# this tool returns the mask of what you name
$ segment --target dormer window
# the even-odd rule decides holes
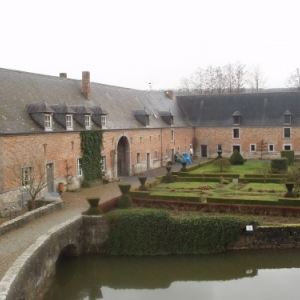
[[[101,116],[101,128],[106,128],[106,116]]]
[[[284,116],[284,124],[286,125],[290,125],[291,123],[291,119],[292,115],[288,110],[284,113],[283,118]]]
[[[66,129],[69,130],[73,130],[73,116],[71,115],[66,115]]]
[[[52,115],[50,114],[45,114],[44,117],[44,127],[46,131],[51,131],[53,129],[52,126]]]
[[[144,109],[145,110],[134,110],[132,111],[134,116],[135,116],[136,120],[137,120],[145,126],[149,126],[149,116],[148,112]]]
[[[174,125],[174,117],[172,113],[170,112],[172,111],[160,111],[159,113],[163,121],[169,125],[172,126]]]
[[[241,123],[241,115],[239,111],[235,111],[233,115],[232,114],[233,120],[233,125],[240,125]]]
[[[91,129],[91,116],[89,115],[85,115],[85,128],[87,129]]]

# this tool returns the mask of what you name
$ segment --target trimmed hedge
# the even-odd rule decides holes
[[[237,240],[240,235],[249,221],[233,216],[174,218],[167,211],[146,209],[136,209],[127,211],[113,211],[106,215],[109,219],[111,228],[110,234],[108,239],[101,249],[102,252],[112,255],[156,255],[179,254],[205,254],[222,252]]]
[[[253,205],[268,205],[272,206],[274,205],[278,206],[278,201],[270,201],[262,200],[244,199],[234,199],[230,198],[214,197],[206,197],[207,203],[217,203],[234,204]]]
[[[200,196],[196,196],[188,195],[184,196],[168,195],[158,194],[160,193],[154,194],[156,195],[151,194],[151,191],[130,191],[130,196],[133,198],[138,198],[158,200],[174,201],[193,202],[200,202]]]
[[[285,174],[269,174],[266,176],[262,174],[246,174],[245,173],[244,178],[264,178],[266,177],[267,179],[272,178],[282,179],[287,177],[287,175]]]
[[[257,206],[255,205],[275,206],[285,206],[296,207],[300,206],[300,199],[298,198],[280,198],[276,201],[257,200],[249,199],[238,199],[224,198],[218,197],[220,198],[214,197],[207,197],[207,203],[214,204],[220,203],[227,204],[233,204],[250,205]]]
[[[277,159],[272,159],[271,162],[271,168],[272,172],[277,173],[283,172],[287,172],[288,168],[288,159],[286,158],[279,158]]]
[[[240,182],[247,183],[275,183],[279,184],[283,183],[282,178],[269,178],[269,177],[265,179],[261,177],[249,177],[242,179],[241,178]]]
[[[287,158],[288,161],[288,165],[292,165],[294,162],[294,151],[292,150],[282,150],[281,153],[281,157],[283,158]]]

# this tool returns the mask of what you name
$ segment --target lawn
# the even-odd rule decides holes
[[[180,182],[180,178],[178,182],[160,184],[151,189],[151,194],[153,195],[172,196],[177,197],[190,195],[191,196],[199,196],[200,202],[205,202],[207,197],[211,197],[252,200],[272,201],[276,201],[280,198],[284,197],[285,193],[287,192],[284,184],[268,183],[253,183],[249,178],[249,183],[245,183],[239,180],[239,182],[230,182],[226,184],[221,184],[221,182]],[[234,173],[240,175],[240,178],[243,178],[245,174],[253,174],[265,167],[266,161],[248,161],[243,165],[235,165],[231,166],[230,170],[226,172],[222,172],[226,176]],[[220,174],[219,170],[212,164],[208,164],[198,168],[198,169],[191,171],[190,174]]]
[[[267,162],[265,161],[247,161],[242,165],[232,165],[228,171],[223,171],[224,175],[227,175],[231,173],[238,174],[236,173],[240,174],[241,179],[245,174],[255,174],[256,171],[262,169],[263,167],[263,163]],[[220,173],[218,169],[212,163],[203,166],[197,169],[190,172],[190,174],[207,174]]]

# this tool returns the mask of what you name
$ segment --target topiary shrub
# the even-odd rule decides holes
[[[226,158],[220,158],[216,160],[212,163],[219,172],[227,171],[231,168],[231,164],[229,160]]]
[[[276,173],[278,174],[282,173],[286,173],[288,169],[288,159],[286,158],[280,158],[276,159],[272,159],[271,162],[271,169],[272,173]]]
[[[284,150],[282,151],[281,152],[281,157],[283,158],[287,158],[288,162],[288,165],[292,165],[294,162],[294,151],[290,150]]]
[[[122,194],[119,198],[118,203],[118,207],[122,209],[126,209],[132,207],[133,205],[132,199],[130,195],[129,196],[130,187],[131,189],[131,184],[129,184],[123,183],[125,184],[120,184],[118,185],[120,190]]]
[[[245,161],[244,159],[238,150],[235,150],[229,159],[229,160],[232,166],[233,165],[243,165]]]

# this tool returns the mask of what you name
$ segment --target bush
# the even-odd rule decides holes
[[[227,171],[231,168],[231,164],[229,160],[226,158],[220,158],[216,160],[213,163],[213,165],[217,168],[219,172]]]
[[[283,158],[287,158],[288,162],[288,165],[292,165],[294,162],[294,151],[290,150],[284,150],[282,151],[281,152],[281,157]]]
[[[272,159],[271,162],[271,169],[272,173],[278,173],[278,174],[282,173],[286,173],[288,169],[288,159],[286,158],[281,158],[277,159]]]
[[[233,165],[243,165],[245,161],[244,159],[238,150],[235,150],[229,159],[229,160],[232,166]]]
[[[107,215],[110,220],[111,231],[108,239],[102,250],[108,254],[117,255],[155,255],[178,254],[202,254],[222,252],[237,239],[248,222],[235,217],[222,216],[214,217],[195,217],[177,218],[171,217],[169,213],[162,210],[138,209],[132,210],[120,210],[112,212]]]

